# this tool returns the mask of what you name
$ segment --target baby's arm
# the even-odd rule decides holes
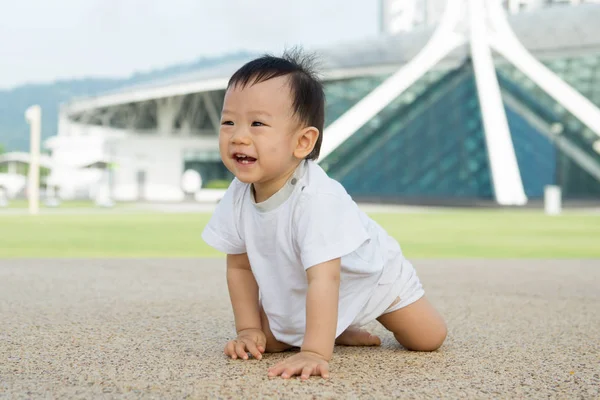
[[[312,267],[307,270],[308,288],[306,303],[307,314],[306,317],[306,332],[301,350],[315,353],[321,355],[325,360],[329,360],[333,353],[338,316],[339,289],[340,279],[340,259],[338,258]]]
[[[340,277],[340,259],[338,258],[312,267],[307,270],[308,288],[306,303],[306,330],[300,353],[288,358],[269,369],[269,376],[276,376],[280,375],[284,378],[289,378],[295,375],[301,375],[301,379],[306,380],[312,375],[320,375],[324,378],[329,377],[329,369],[328,362],[333,354],[337,325]]]
[[[250,267],[250,263],[246,253],[237,255],[227,254],[227,282],[234,315],[236,330],[238,338],[227,343],[225,350],[225,354],[235,359],[238,357],[247,359],[247,350],[256,358],[261,359],[261,354],[265,351],[266,339],[262,330],[259,303],[259,295],[258,286]]]

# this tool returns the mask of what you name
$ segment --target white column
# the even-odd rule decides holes
[[[27,109],[25,115],[26,119],[30,125],[30,161],[28,181],[28,189],[29,211],[30,214],[38,214],[39,210],[39,169],[40,147],[41,125],[41,108],[37,104]]]
[[[183,97],[168,97],[168,98],[157,99],[157,129],[160,136],[169,136],[173,134],[175,126],[175,120],[180,109]]]
[[[220,114],[214,101],[209,92],[203,93],[203,98],[206,111],[215,131],[218,132],[220,128]]]
[[[195,124],[196,118],[199,112],[202,112],[201,97],[197,94],[193,94],[188,98],[190,99],[188,107],[185,110],[185,114],[183,115],[180,130],[179,132],[182,137],[188,137],[192,136],[192,131]]]
[[[502,205],[522,205],[527,202],[514,149],[497,78],[494,64],[487,39],[488,35],[488,30],[485,23],[486,17],[484,6],[480,0],[469,0],[470,47],[478,96],[482,117],[494,190],[496,201]]]

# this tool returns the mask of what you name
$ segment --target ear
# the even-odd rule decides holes
[[[297,137],[296,146],[293,153],[296,158],[300,159],[304,159],[307,155],[311,153],[316,143],[319,136],[319,130],[314,127],[308,127],[303,129],[297,133]]]

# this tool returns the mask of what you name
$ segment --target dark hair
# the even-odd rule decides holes
[[[313,149],[305,158],[316,160],[319,156],[322,140],[324,124],[324,110],[325,96],[322,84],[315,72],[315,55],[303,54],[300,49],[295,48],[284,52],[283,57],[276,57],[268,54],[247,63],[235,72],[229,81],[227,88],[238,85],[245,86],[258,83],[282,76],[289,76],[289,83],[293,99],[292,105],[294,113],[298,118],[300,122],[309,126],[313,126],[318,129],[319,135]]]

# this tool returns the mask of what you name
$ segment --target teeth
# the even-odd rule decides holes
[[[240,158],[246,158],[247,156],[243,154],[238,154],[237,157]]]

